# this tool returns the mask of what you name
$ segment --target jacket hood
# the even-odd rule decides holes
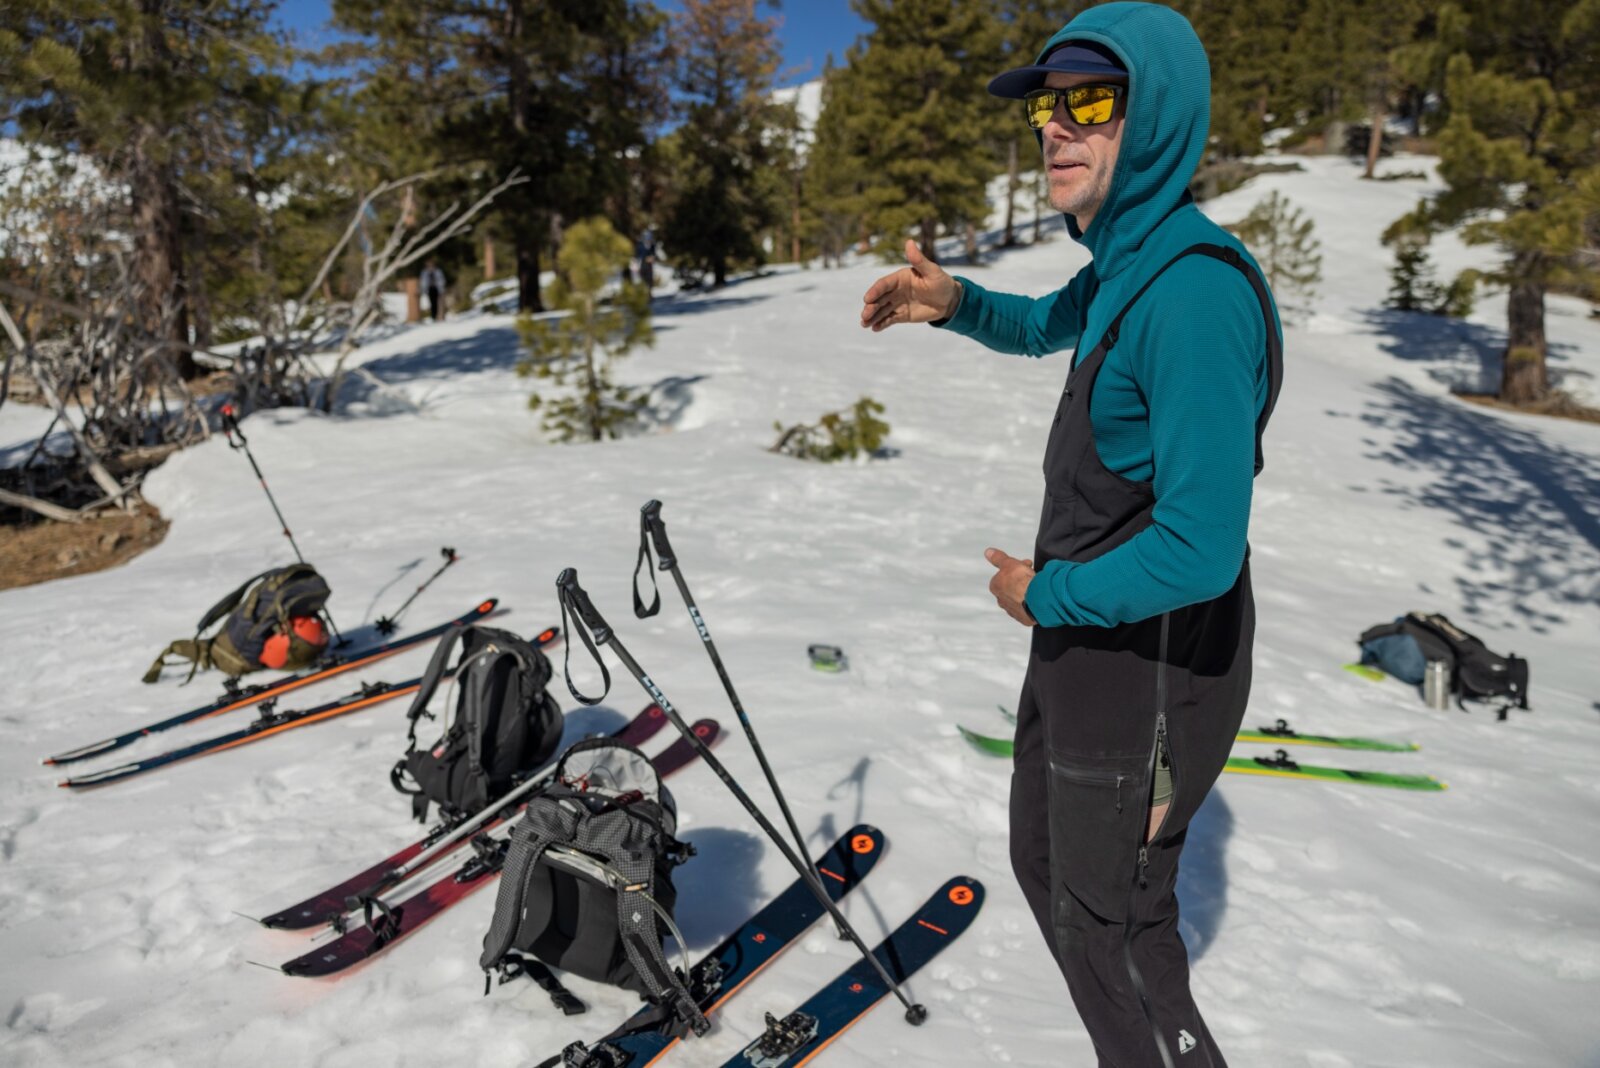
[[[1085,233],[1072,215],[1065,215],[1070,235],[1090,250],[1098,277],[1111,277],[1128,265],[1155,227],[1173,211],[1193,201],[1188,187],[1207,144],[1210,106],[1209,64],[1203,47],[1188,20],[1170,7],[1123,0],[1088,8],[1057,32],[1039,53],[1038,62],[1066,40],[1096,41],[1112,50],[1128,69],[1128,101],[1119,152],[1106,200]]]

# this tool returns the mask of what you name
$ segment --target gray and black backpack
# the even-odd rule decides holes
[[[407,715],[410,723],[407,752],[390,773],[395,790],[413,797],[413,815],[425,823],[430,802],[438,804],[446,820],[455,821],[484,809],[546,763],[559,746],[563,729],[561,709],[545,690],[554,672],[545,654],[512,632],[475,624],[452,629],[440,640]],[[452,720],[437,742],[427,749],[417,749],[417,726],[436,690],[447,673],[449,658],[459,640],[462,654],[453,670],[452,685],[460,692]]]
[[[1365,631],[1357,641],[1362,650],[1362,662],[1378,667],[1392,676],[1414,685],[1421,685],[1427,661],[1442,661],[1447,665],[1450,693],[1457,698],[1458,708],[1466,700],[1503,700],[1498,716],[1503,720],[1511,707],[1528,710],[1529,662],[1513,654],[1502,656],[1489,649],[1479,638],[1460,629],[1440,613],[1412,612],[1389,623],[1380,624]]]
[[[199,670],[217,667],[231,679],[267,667],[292,671],[316,663],[326,650],[327,638],[321,619],[331,590],[313,566],[302,562],[256,574],[214,605],[198,623],[194,638],[174,641],[163,650],[142,679],[147,683],[156,683],[169,655],[191,661],[190,678]],[[215,636],[203,639],[201,635],[226,615],[224,623]]]
[[[676,839],[676,807],[651,763],[638,749],[610,739],[598,738],[577,743],[563,756],[547,786],[533,795],[512,833],[493,916],[479,962],[486,974],[498,968],[502,982],[521,973],[533,977],[568,1015],[585,1009],[550,972],[551,967],[639,993],[652,1004],[664,1032],[702,1034],[709,1026],[687,986],[688,962],[676,970],[664,954],[665,935],[671,931],[682,953],[685,945],[673,919],[676,897],[671,870],[692,855],[692,848]]]

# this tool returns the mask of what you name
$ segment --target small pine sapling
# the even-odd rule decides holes
[[[1285,319],[1301,318],[1309,314],[1317,283],[1321,280],[1320,242],[1313,236],[1314,223],[1274,190],[1253,208],[1242,221],[1231,228],[1248,247],[1260,266]]]
[[[830,462],[854,458],[862,454],[870,456],[879,452],[890,431],[890,425],[876,417],[885,411],[885,406],[864,395],[849,409],[824,414],[815,424],[795,424],[786,428],[778,421],[773,425],[780,435],[769,451],[799,458]]]
[[[639,391],[616,384],[611,376],[613,362],[637,345],[653,346],[648,289],[627,281],[607,300],[606,292],[621,275],[632,254],[631,244],[602,217],[594,217],[572,225],[567,231],[557,258],[558,277],[547,293],[548,304],[562,315],[536,317],[526,314],[518,318],[517,328],[528,357],[517,364],[517,374],[550,380],[557,386],[575,385],[575,390],[550,397],[530,394],[529,407],[543,412],[543,428],[563,442],[583,437],[593,441],[618,437],[622,430],[639,422],[647,397]]]

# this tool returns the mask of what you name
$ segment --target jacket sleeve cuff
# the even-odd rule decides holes
[[[958,276],[954,279],[959,283],[960,289],[956,310],[948,317],[930,322],[930,326],[942,329],[947,329],[964,336],[971,336],[977,329],[984,290],[966,278]]]
[[[1069,622],[1053,587],[1065,585],[1068,573],[1077,565],[1068,561],[1052,561],[1030,581],[1024,600],[1028,609],[1040,626],[1045,627],[1061,626]]]

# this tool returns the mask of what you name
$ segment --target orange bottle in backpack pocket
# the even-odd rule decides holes
[[[282,669],[288,661],[290,652],[290,636],[279,631],[266,640],[260,660],[266,668]],[[312,617],[293,617],[290,622],[291,631],[296,638],[318,648],[325,646],[327,642],[326,632],[319,619]]]

